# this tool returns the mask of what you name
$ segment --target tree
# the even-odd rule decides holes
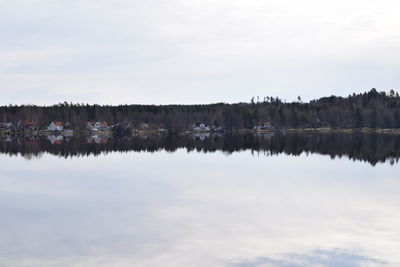
[[[378,116],[376,108],[372,108],[374,109],[372,110],[370,116],[369,127],[374,128],[378,127],[377,126],[378,120]]]
[[[356,128],[361,128],[363,125],[363,120],[360,108],[357,108],[355,111],[353,119],[355,129]]]
[[[396,128],[400,128],[400,114],[399,110],[396,110],[394,113],[395,126]]]

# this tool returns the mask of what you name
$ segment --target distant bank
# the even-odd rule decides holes
[[[61,103],[53,106],[19,105],[0,106],[0,133],[34,133],[59,132],[65,134],[70,134],[86,132],[93,133],[112,133],[156,132],[166,134],[175,134],[189,132],[201,133],[205,132],[216,133],[242,131],[264,132],[277,131],[346,131],[353,130],[398,133],[400,126],[400,98],[399,93],[392,90],[388,92],[381,92],[373,89],[368,92],[350,95],[346,97],[329,96],[303,103],[299,96],[299,101],[287,103],[276,97],[264,97],[262,101],[253,99],[247,103],[239,103],[231,104],[221,103],[202,105],[122,105],[116,106]]]

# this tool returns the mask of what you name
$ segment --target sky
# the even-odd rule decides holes
[[[354,92],[359,93],[375,88],[386,91],[400,88],[400,2],[396,0],[342,0],[332,1],[310,0],[168,0],[12,0],[0,0],[0,104],[53,104],[61,102],[115,104],[152,104],[236,102],[248,102],[253,97],[277,96],[288,101],[294,100],[299,96],[306,100],[334,94],[345,96]]]

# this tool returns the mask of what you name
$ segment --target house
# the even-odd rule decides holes
[[[67,129],[71,129],[72,131],[72,124],[70,122],[66,122],[65,124],[64,122],[64,131]]]
[[[36,131],[38,130],[37,123],[36,121],[30,120],[25,120],[23,121],[19,121],[17,125],[17,128],[22,129],[25,131]]]
[[[131,124],[129,123],[122,122],[124,123],[119,122],[117,123],[116,124],[109,127],[110,130],[113,131],[120,133],[125,132],[130,132],[131,130]]]
[[[150,130],[151,128],[151,126],[147,123],[141,122],[143,123],[139,123],[137,126],[137,129],[140,130]]]
[[[258,126],[254,126],[254,128],[253,129],[257,131],[273,130],[274,128],[270,122],[267,122],[263,123],[263,125],[259,124]]]
[[[209,127],[204,123],[195,123],[192,128],[194,132],[208,132],[210,131],[210,127]]]
[[[9,129],[14,125],[10,122],[3,122],[5,123],[0,123],[0,129]]]
[[[95,122],[87,122],[87,128],[91,131],[107,131],[109,130],[108,123],[104,121],[99,121]]]
[[[0,132],[4,131],[5,132],[10,132],[13,125],[14,124],[10,123],[4,122],[5,123],[0,123]]]
[[[222,133],[226,130],[222,127],[220,126],[212,126],[211,128],[212,132],[217,133]]]
[[[50,122],[52,123],[48,126],[47,130],[50,131],[63,131],[63,123],[59,121],[55,121],[57,122]]]

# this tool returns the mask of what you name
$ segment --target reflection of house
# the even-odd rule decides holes
[[[253,129],[257,131],[270,130],[274,129],[274,128],[271,123],[267,122],[266,121],[263,125],[259,125],[254,127]]]
[[[210,131],[210,127],[209,127],[204,123],[195,123],[193,126],[193,131],[198,132],[208,132]]]
[[[275,137],[275,133],[273,132],[258,132],[254,134],[255,136],[263,138],[267,138],[269,139],[273,137],[274,135]]]
[[[27,139],[29,140],[25,140],[24,143],[26,145],[33,145],[37,144],[37,141],[33,139]]]
[[[64,137],[62,136],[49,135],[47,138],[48,138],[48,139],[51,143],[52,144],[61,144],[63,141]]]
[[[87,138],[87,143],[90,144],[96,143],[97,144],[103,144],[107,143],[107,137],[103,136],[93,135],[95,136],[91,136]]]
[[[0,140],[4,142],[12,142],[13,140],[12,136],[8,134],[6,135],[0,135]]]
[[[193,137],[196,141],[197,140],[203,141],[209,138],[210,137],[210,133],[194,133]]]

